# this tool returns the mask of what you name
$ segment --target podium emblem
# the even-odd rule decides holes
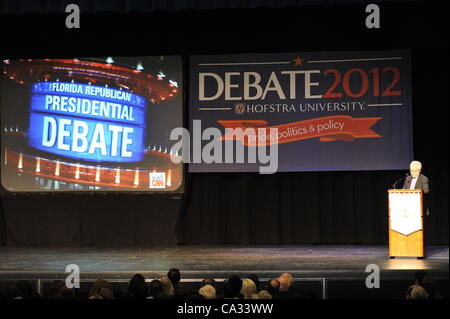
[[[409,196],[408,194],[396,193],[389,193],[390,201],[390,225],[392,230],[401,234],[407,236],[417,231],[422,230],[421,215],[420,209],[421,205],[420,201],[420,197],[416,196]]]

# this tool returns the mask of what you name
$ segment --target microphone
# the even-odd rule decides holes
[[[409,173],[405,173],[407,174],[395,182],[392,186],[393,189],[397,189],[396,188],[397,183],[401,181],[410,175]]]

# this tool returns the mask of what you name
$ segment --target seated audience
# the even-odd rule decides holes
[[[278,279],[272,278],[274,279],[269,280],[267,284],[266,285],[266,289],[272,297],[277,294],[278,294],[279,290],[280,283],[279,283]]]
[[[210,285],[214,287],[215,289],[216,287],[216,283],[214,279],[212,278],[207,278],[202,281],[202,285]]]
[[[161,281],[162,287],[162,292],[160,295],[161,299],[172,299],[175,297],[173,284],[172,284],[171,280],[167,277],[162,277],[160,281]]]
[[[183,286],[180,282],[181,280],[181,274],[179,270],[175,268],[173,268],[168,271],[167,276],[171,282],[173,286],[174,290],[174,294],[175,298],[180,299],[184,299],[189,295],[190,291],[187,287]]]
[[[279,290],[277,294],[273,295],[274,300],[275,299],[296,299],[297,295],[293,293],[290,289],[292,285],[292,278],[289,278],[289,276],[281,276],[278,278],[279,284]]]
[[[251,299],[251,297],[252,295],[257,293],[257,291],[255,283],[250,279],[245,279],[242,283],[242,287],[240,291],[240,292],[244,297],[244,299]]]
[[[408,290],[407,294],[406,299],[428,299],[428,294],[424,288],[419,285],[412,285]]]
[[[162,284],[160,280],[152,280],[150,283],[150,294],[149,299],[161,299],[161,295],[163,291],[163,289]]]
[[[100,294],[101,289],[104,288],[112,290],[112,284],[107,281],[103,279],[97,279],[92,286],[89,293],[88,297],[95,296],[99,296]]]
[[[231,282],[230,283],[229,281],[224,284],[223,293],[223,299],[238,299],[237,293],[236,289]]]
[[[235,296],[240,299],[243,299],[243,295],[240,292],[242,288],[242,284],[243,284],[242,280],[239,276],[235,275],[231,275],[233,276],[229,277],[228,281],[234,291]]]
[[[148,289],[147,285],[143,276],[139,274],[135,274],[131,279],[129,283],[128,290],[126,296],[126,298],[131,299],[146,299],[148,295]]]
[[[288,290],[291,291],[292,291],[293,286],[294,282],[294,281],[291,274],[286,272],[284,273],[283,274],[279,276],[278,280],[280,281],[280,279],[285,278],[288,284]]]
[[[216,299],[251,299],[255,300],[274,299],[318,299],[317,291],[300,289],[298,284],[294,286],[294,281],[291,273],[283,273],[277,278],[273,278],[268,281],[259,289],[259,279],[256,274],[252,274],[247,278],[243,280],[237,275],[232,275],[223,283],[217,284],[214,278],[203,279],[198,290],[188,289],[187,283],[184,288],[181,284],[181,275],[178,269],[173,268],[168,271],[168,276],[163,277],[159,280],[152,280],[148,286],[142,274],[136,274],[130,279],[126,292],[118,290],[114,291],[111,283],[103,279],[98,279],[92,284],[88,296],[83,297],[90,299],[176,299],[193,300]],[[406,293],[406,299],[442,299],[438,286],[434,279],[424,271],[418,271],[414,274],[415,282],[408,289]],[[0,283],[0,299],[40,299],[40,295],[33,290],[33,281],[25,281]],[[76,299],[76,294],[79,290],[68,288],[64,280],[54,280],[45,294],[46,299]]]
[[[112,290],[108,288],[101,288],[100,293],[99,291],[99,296],[100,296],[104,299],[115,299],[114,296],[113,290]]]
[[[199,294],[203,296],[206,299],[216,299],[216,290],[213,286],[208,284],[204,286],[199,289]]]

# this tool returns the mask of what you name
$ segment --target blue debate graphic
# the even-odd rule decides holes
[[[98,162],[134,162],[141,161],[144,156],[145,144],[147,102],[145,98],[131,92],[88,84],[83,84],[59,82],[41,82],[31,85],[30,120],[28,134],[28,141],[29,145],[40,150],[70,158]]]
[[[89,57],[58,59],[31,59],[3,60],[0,78],[1,99],[0,103],[1,123],[1,187],[13,192],[82,191],[110,191],[183,192],[183,165],[172,162],[168,151],[174,143],[168,138],[173,128],[182,127],[182,65],[180,56],[146,56],[140,57]]]

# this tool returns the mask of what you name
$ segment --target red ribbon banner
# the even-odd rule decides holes
[[[344,141],[352,141],[357,138],[380,138],[381,136],[369,128],[382,118],[381,117],[359,118],[355,118],[345,115],[335,115],[294,122],[271,126],[267,126],[267,121],[261,120],[219,120],[218,123],[225,127],[226,131],[220,140],[239,140],[246,146],[258,146],[274,144],[280,144],[314,138],[319,138],[321,142]],[[277,133],[269,131],[271,129],[278,129]]]

